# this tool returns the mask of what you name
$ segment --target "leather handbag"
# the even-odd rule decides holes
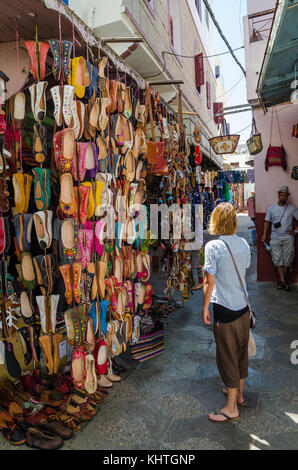
[[[239,143],[240,135],[231,135],[227,134],[223,135],[224,129],[225,128],[226,130],[226,122],[224,119],[221,127],[220,134],[219,136],[210,138],[209,141],[212,148],[216,154],[220,155],[227,154],[231,154],[235,152]]]
[[[292,179],[297,180],[298,180],[298,166],[294,166],[292,169],[291,176]]]
[[[255,121],[255,119],[253,119],[252,126],[251,137],[246,142],[250,155],[255,155],[261,152],[263,148],[262,140],[261,135],[262,134],[258,133]]]
[[[157,175],[164,175],[168,174],[168,165],[167,160],[165,157],[165,142],[155,142],[155,138],[154,121],[152,107],[150,92],[150,88],[147,88],[146,93],[146,106],[148,107],[150,119],[151,127],[152,141],[147,141],[147,146],[148,164],[147,173]]]
[[[274,110],[272,113],[271,125],[270,138],[270,143],[268,148],[266,157],[265,162],[265,170],[268,171],[269,166],[282,166],[285,172],[287,168],[286,155],[285,150],[282,144],[282,138],[279,123],[278,117],[276,109],[275,110],[276,119],[280,137],[281,145],[282,146],[273,146],[271,145],[272,137],[273,126]]]
[[[250,314],[250,327],[251,329],[255,329],[257,322],[257,318],[251,307],[251,305],[249,301],[247,293],[240,275],[238,268],[231,250],[227,243],[225,241],[221,240],[226,246],[227,247],[232,259],[236,272],[244,294],[245,298],[246,299]]]

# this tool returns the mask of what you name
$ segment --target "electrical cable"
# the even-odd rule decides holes
[[[216,19],[212,10],[208,2],[208,0],[203,0],[204,4],[210,15],[214,24],[216,27],[221,37],[227,46],[231,54],[235,61],[242,71],[244,75],[245,76],[246,76],[246,72],[241,64],[235,55],[232,48],[231,47],[220,26]]]
[[[197,56],[178,55],[180,54],[178,54],[166,51],[162,51],[162,55],[164,63],[162,70],[156,74],[151,76],[143,77],[145,79],[149,79],[154,78],[160,75],[165,72],[166,66],[167,68],[165,57],[166,54],[169,55],[177,57],[193,59]],[[230,51],[226,51],[221,53],[202,57],[204,59],[216,57],[230,53]],[[244,45],[233,50],[234,51],[236,51],[244,48]]]
[[[221,95],[216,97],[216,99],[218,99],[224,96],[236,87],[244,78],[243,75],[229,90],[225,91],[225,93]]]

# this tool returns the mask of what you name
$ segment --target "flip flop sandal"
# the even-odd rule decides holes
[[[285,282],[281,285],[283,285],[283,289],[286,291],[291,291],[291,289],[288,283],[286,282]]]
[[[222,421],[216,421],[209,418],[209,420],[215,423],[224,423],[236,421],[240,420],[240,414],[238,417],[232,418],[230,417],[226,414],[220,411],[215,411],[214,410],[213,415],[218,416],[224,416],[226,419]]]

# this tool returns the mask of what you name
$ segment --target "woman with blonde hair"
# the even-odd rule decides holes
[[[226,405],[220,410],[209,415],[210,420],[217,423],[223,423],[240,419],[238,406],[245,406],[246,402],[243,396],[244,382],[248,374],[248,347],[250,324],[250,315],[246,299],[233,262],[233,255],[244,286],[246,286],[246,270],[250,266],[251,254],[248,243],[242,238],[236,235],[237,227],[237,220],[236,211],[231,203],[221,203],[216,207],[211,216],[209,231],[211,235],[219,235],[219,239],[208,242],[205,248],[204,287],[203,320],[205,324],[211,324],[209,307],[212,302],[214,319],[213,329],[216,346],[216,362],[221,377],[226,387],[223,391],[227,397]]]

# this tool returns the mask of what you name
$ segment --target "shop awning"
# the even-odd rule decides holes
[[[279,0],[276,7],[275,14],[265,54],[258,84],[257,92],[262,102],[268,106],[272,106],[279,103],[288,102],[293,91],[290,87],[291,83],[294,79],[295,71],[295,62],[298,58],[298,35],[297,31],[298,19],[298,0]]]

